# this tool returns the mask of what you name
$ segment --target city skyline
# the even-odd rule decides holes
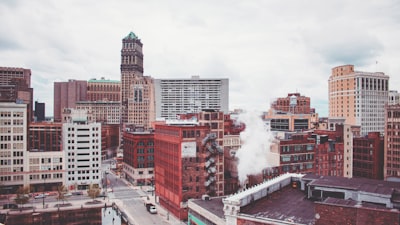
[[[296,1],[278,2],[248,1],[220,2],[198,2],[174,1],[167,3],[152,1],[144,2],[136,1],[122,2],[94,1],[90,2],[50,1],[32,2],[22,1],[3,1],[0,5],[0,23],[3,28],[0,34],[0,60],[3,66],[31,69],[34,92],[34,101],[45,102],[47,117],[53,112],[53,83],[70,79],[85,80],[103,77],[114,80],[120,80],[120,60],[121,40],[132,30],[143,42],[144,74],[156,79],[181,78],[187,79],[194,75],[204,78],[228,78],[230,85],[229,96],[230,108],[256,109],[266,112],[272,99],[295,91],[311,98],[311,104],[321,116],[328,116],[328,79],[333,67],[352,63],[357,71],[382,72],[390,76],[389,85],[390,90],[397,90],[400,83],[398,76],[400,66],[396,62],[400,45],[396,43],[399,38],[399,3],[388,1],[353,1],[349,3],[345,1],[313,2],[309,5]]]

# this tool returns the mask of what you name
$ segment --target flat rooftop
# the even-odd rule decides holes
[[[400,183],[396,182],[393,182],[378,180],[363,178],[350,178],[330,176],[319,176],[308,174],[301,179],[306,180],[312,180],[308,185],[316,186],[345,189],[361,191],[365,192],[372,193],[387,195],[391,195],[395,189],[396,190],[400,191]]]
[[[290,186],[283,187],[281,190],[274,192],[266,197],[260,199],[241,208],[241,214],[244,214],[260,218],[266,218],[278,220],[284,220],[300,224],[314,224],[315,220],[315,215],[314,202],[307,199],[305,193],[298,189],[295,189]]]
[[[194,203],[198,205],[204,209],[217,216],[220,218],[224,219],[225,218],[224,213],[224,209],[223,211],[224,205],[222,201],[223,197],[216,197],[214,198],[210,198],[210,200],[194,199],[190,200]]]

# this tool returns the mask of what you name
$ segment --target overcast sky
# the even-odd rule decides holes
[[[120,0],[116,1],[98,0],[0,0],[0,66],[28,68],[32,70],[32,82],[34,90],[34,100],[46,103],[46,115],[53,115],[53,82],[74,79],[106,78],[120,80],[120,54],[122,38],[132,31],[142,40],[144,55],[144,73],[155,78],[189,78],[193,75],[198,75],[202,78],[230,78],[230,109],[240,108],[267,111],[272,98],[287,97],[287,93],[298,92],[311,98],[311,104],[321,116],[328,116],[328,79],[333,67],[352,63],[357,71],[382,72],[390,76],[390,89],[398,91],[400,83],[400,1],[392,0],[314,1],[256,0],[204,0],[200,1],[180,0],[163,1],[147,0]]]

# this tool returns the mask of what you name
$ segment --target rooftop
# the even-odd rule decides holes
[[[307,199],[305,195],[301,190],[293,188],[289,185],[290,186],[283,187],[281,190],[274,192],[270,195],[243,207],[240,210],[241,214],[244,214],[260,218],[265,218],[277,220],[285,220],[293,222],[297,224],[314,224],[315,220],[314,202]]]
[[[131,32],[123,39],[138,39],[138,37],[135,33]]]

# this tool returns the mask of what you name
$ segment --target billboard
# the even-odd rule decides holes
[[[181,156],[182,158],[189,157],[196,157],[196,142],[182,142],[181,147]]]

